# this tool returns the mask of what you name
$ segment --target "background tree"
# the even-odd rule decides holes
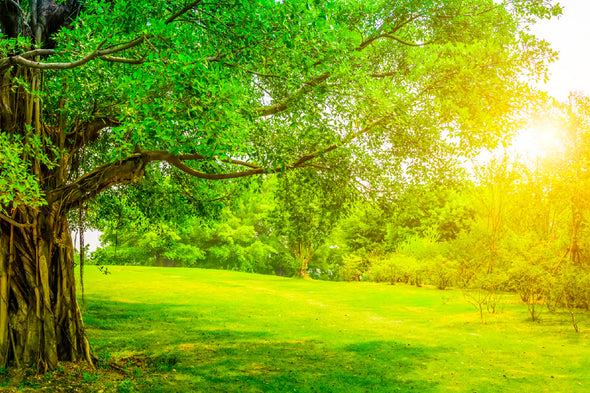
[[[276,207],[272,215],[272,224],[283,246],[288,252],[296,263],[298,276],[302,278],[308,277],[308,264],[320,247],[324,245],[334,230],[340,218],[344,216],[347,205],[355,196],[348,176],[344,176],[323,170],[319,172],[311,170],[301,170],[296,172],[285,173],[280,176],[276,193]]]
[[[203,179],[199,187],[209,188],[210,182],[326,164],[335,149],[344,152],[361,178],[367,161],[393,169],[417,151],[407,146],[446,148],[451,140],[461,149],[495,142],[514,123],[510,114],[531,96],[522,75],[542,75],[544,62],[552,52],[524,30],[533,18],[558,14],[560,9],[541,1],[443,0],[376,1],[371,3],[331,1],[316,2],[257,0],[212,3],[201,1],[106,1],[2,0],[0,4],[0,169],[0,367],[13,363],[22,367],[35,364],[42,369],[56,367],[58,360],[92,360],[76,298],[73,255],[67,214],[108,189],[141,181],[148,167]]]

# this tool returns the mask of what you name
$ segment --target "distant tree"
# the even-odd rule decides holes
[[[334,230],[340,218],[344,216],[346,206],[354,196],[354,191],[351,190],[350,178],[346,177],[332,176],[334,174],[309,170],[301,170],[297,172],[284,173],[279,179],[277,190],[275,195],[276,205],[271,218],[272,225],[285,249],[297,264],[298,276],[303,278],[308,277],[308,264],[320,247],[324,245]]]
[[[142,181],[148,168],[201,179],[198,189],[211,187],[211,182],[327,164],[337,150],[352,162],[374,161],[375,166],[398,166],[421,151],[432,150],[456,143],[461,150],[495,142],[514,122],[510,115],[530,98],[530,90],[523,82],[523,75],[542,75],[544,61],[553,55],[546,45],[525,32],[534,17],[557,15],[561,10],[545,1],[515,0],[500,2],[491,0],[319,1],[231,0],[223,2],[153,0],[148,2],[89,0],[0,0],[0,319],[0,368],[10,364],[53,369],[59,360],[93,360],[76,299],[73,252],[67,215],[105,191]],[[362,176],[364,168],[358,164],[357,173]]]
[[[364,198],[359,198],[352,206],[349,213],[339,222],[334,236],[338,245],[343,248],[345,253],[354,253],[358,255],[363,255],[367,253],[384,251],[387,246],[385,240],[387,233],[388,221],[392,218],[391,206],[389,206],[382,200],[375,201]]]
[[[457,179],[454,180],[455,184],[448,185],[429,182],[429,179],[425,179],[422,184],[415,184],[407,187],[393,200],[390,217],[387,223],[385,240],[389,243],[389,248],[394,249],[401,243],[413,236],[421,236],[433,230],[437,232],[438,240],[445,241],[453,239],[463,230],[469,227],[474,214],[471,198],[468,194],[467,182],[463,176],[457,175]],[[457,184],[463,181],[463,185]]]

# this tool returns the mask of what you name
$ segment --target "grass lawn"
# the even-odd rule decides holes
[[[105,362],[113,362],[127,372],[114,373],[106,368],[81,373],[71,384],[71,391],[122,392],[434,392],[590,392],[590,317],[581,312],[580,334],[575,332],[565,315],[542,313],[540,323],[532,323],[526,308],[514,295],[504,295],[495,314],[484,313],[486,324],[482,323],[479,314],[460,291],[369,283],[339,283],[293,279],[213,270],[139,267],[108,267],[111,274],[104,276],[94,267],[87,267],[85,320],[89,337],[97,356]],[[38,381],[35,389],[43,389],[50,382]]]

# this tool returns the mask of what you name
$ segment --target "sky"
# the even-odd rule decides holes
[[[590,23],[588,18],[590,14],[590,0],[559,0],[563,10],[563,15],[558,19],[544,20],[537,23],[533,28],[533,33],[549,42],[554,50],[559,51],[559,59],[549,66],[550,78],[548,83],[542,87],[561,101],[565,101],[570,91],[580,91],[590,96]]]

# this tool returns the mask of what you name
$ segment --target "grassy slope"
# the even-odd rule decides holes
[[[509,295],[502,301],[500,314],[486,314],[487,324],[482,324],[478,314],[461,292],[367,283],[338,283],[300,280],[211,270],[131,267],[112,267],[107,277],[90,267],[86,276],[87,306],[85,316],[89,336],[97,354],[104,358],[150,357],[155,363],[156,373],[141,374],[122,385],[120,391],[138,390],[158,392],[222,391],[357,392],[375,391],[464,392],[590,392],[590,340],[584,330],[577,335],[564,316],[542,315],[542,324],[530,323],[526,308]]]

